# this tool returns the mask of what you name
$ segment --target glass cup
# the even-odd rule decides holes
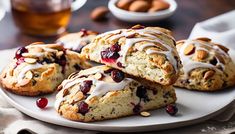
[[[44,36],[48,36],[57,35],[63,33],[68,25],[71,15],[71,7],[73,3],[72,0],[11,0],[11,7],[13,18],[14,21],[17,27],[24,33],[32,35]]]

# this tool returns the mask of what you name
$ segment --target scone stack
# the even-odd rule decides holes
[[[107,32],[99,35],[89,44],[82,49],[82,56],[89,60],[97,62],[105,65],[98,66],[72,74],[69,78],[63,81],[59,88],[59,92],[56,97],[55,108],[60,115],[68,119],[87,122],[121,117],[140,113],[140,112],[164,107],[170,104],[175,103],[176,99],[175,91],[172,86],[178,78],[181,65],[180,60],[175,45],[175,40],[171,35],[170,31],[162,28],[154,27],[146,27],[137,25],[129,29],[123,29]]]

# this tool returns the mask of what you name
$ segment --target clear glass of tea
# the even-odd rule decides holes
[[[48,36],[57,35],[63,33],[68,25],[71,16],[71,12],[72,0],[11,0],[11,4],[12,14],[14,21],[17,27],[24,33],[32,35],[44,36]]]

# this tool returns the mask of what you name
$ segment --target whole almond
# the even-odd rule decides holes
[[[211,70],[207,71],[204,75],[204,79],[207,80],[215,74],[215,72]]]
[[[211,41],[211,39],[206,37],[200,37],[198,38],[195,39],[198,40],[209,42]]]
[[[125,10],[129,10],[128,9],[130,5],[133,1],[134,0],[119,0],[116,5],[117,5],[117,7]]]
[[[192,44],[190,44],[185,48],[184,53],[186,55],[190,55],[194,53],[195,51],[195,46]]]
[[[197,50],[197,58],[201,60],[205,59],[208,55],[208,52],[204,50]]]
[[[226,47],[222,45],[218,44],[213,44],[217,46],[225,52],[228,53],[229,49]]]
[[[152,3],[152,7],[147,11],[150,12],[154,12],[168,9],[170,6],[171,5],[163,0],[153,0]]]
[[[105,18],[105,17],[109,11],[107,7],[103,6],[102,6],[95,8],[92,12],[90,16],[92,20],[97,21],[102,19]]]
[[[130,6],[129,7],[129,11],[136,12],[144,12],[148,11],[149,7],[150,7],[150,3],[146,1],[142,0],[137,0],[133,2],[132,2]]]

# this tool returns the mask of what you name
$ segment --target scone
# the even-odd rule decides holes
[[[49,93],[53,92],[60,83],[72,73],[79,70],[87,68],[91,66],[87,63],[86,63],[84,59],[80,57],[80,55],[74,52],[67,50],[62,46],[57,44],[47,44],[49,45],[35,43],[28,46],[24,47],[18,49],[13,60],[1,73],[0,78],[1,86],[6,89],[20,95],[35,96],[41,94]]]
[[[64,47],[73,51],[79,52],[80,53],[82,48],[88,44],[95,38],[98,33],[93,31],[89,30],[82,29],[80,32],[74,33],[70,33],[64,36],[63,36],[56,41],[56,43],[64,46]]]
[[[154,83],[148,82],[148,84],[145,82],[147,86],[141,84],[135,80],[129,77],[121,71],[116,69],[111,68],[107,66],[103,65],[104,66],[98,66],[85,70],[83,70],[78,73],[71,74],[68,79],[63,81],[59,88],[60,92],[56,95],[55,108],[59,114],[65,118],[78,121],[87,122],[117,118],[130,115],[137,114],[142,111],[156,109],[163,107],[176,101],[176,95],[174,90],[172,86],[164,86]]]
[[[175,84],[175,86],[183,87],[189,89],[204,91],[211,91],[220,90],[235,84],[235,65],[231,59],[228,53],[229,49],[222,45],[211,42],[211,40],[207,38],[197,38],[199,39],[187,40],[182,40],[177,42],[177,49],[179,53],[180,57],[182,61],[183,67],[179,78]]]
[[[107,32],[99,35],[89,44],[83,48],[82,55],[91,60],[96,62],[103,63],[114,68],[121,70],[124,72],[134,76],[144,78],[153,82],[159,83],[163,85],[170,85],[174,83],[178,77],[179,69],[181,66],[178,54],[177,53],[175,45],[175,41],[171,35],[169,30],[157,27],[146,27],[137,25],[129,29],[123,29]]]

